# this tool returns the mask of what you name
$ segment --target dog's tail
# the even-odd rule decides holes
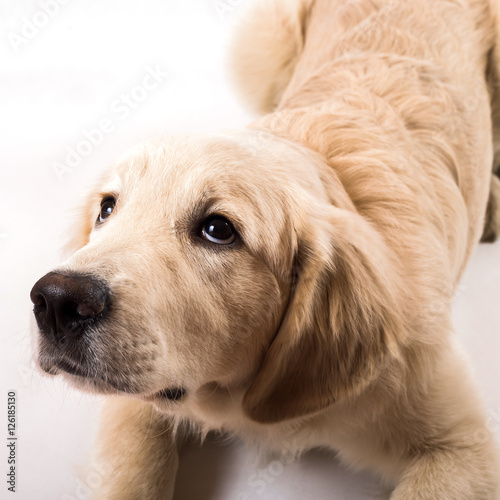
[[[278,105],[285,89],[290,81],[305,42],[305,27],[308,15],[314,0],[260,0],[243,18],[236,29],[230,63],[235,82],[246,103],[256,112],[265,113],[273,111]]]

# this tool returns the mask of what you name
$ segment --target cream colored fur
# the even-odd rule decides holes
[[[103,417],[98,455],[112,470],[97,499],[171,499],[177,465],[177,447],[187,430],[228,432],[263,450],[296,454],[317,446],[329,447],[352,467],[372,469],[395,488],[390,500],[498,500],[500,471],[497,446],[486,425],[485,411],[453,331],[450,309],[454,292],[469,258],[483,233],[492,240],[500,229],[500,184],[492,174],[494,142],[500,117],[497,5],[487,0],[267,0],[245,17],[231,56],[241,90],[252,107],[266,113],[244,131],[207,138],[172,137],[150,142],[134,151],[108,172],[88,201],[74,245],[76,252],[59,269],[65,272],[89,273],[105,279],[113,293],[113,311],[96,339],[92,353],[122,394],[109,397]],[[199,224],[210,213],[223,214],[233,222],[240,239],[231,247],[217,247],[200,239]],[[101,198],[111,192],[119,198],[114,212],[102,227],[94,227]],[[62,374],[83,389],[117,393],[102,377],[86,379]],[[180,386],[187,390],[181,401],[168,401],[158,395],[163,388]]]
[[[253,7],[253,11],[238,28],[235,34],[234,45],[235,49],[231,62],[233,69],[234,79],[243,99],[252,108],[259,112],[267,113],[273,111],[278,104],[292,76],[304,46],[305,26],[307,22],[309,10],[314,0],[275,0],[268,2],[261,2]]]

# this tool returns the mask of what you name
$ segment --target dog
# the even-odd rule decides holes
[[[492,0],[267,0],[254,5],[237,32],[231,57],[235,80],[247,103],[262,115],[243,131],[206,137],[168,136],[138,147],[107,171],[86,202],[68,260],[36,282],[30,294],[34,305],[37,362],[44,373],[61,376],[83,390],[107,395],[96,456],[112,468],[96,497],[109,500],[172,498],[180,446],[188,432],[222,431],[237,436],[260,450],[297,455],[314,447],[328,447],[352,467],[372,469],[393,488],[391,500],[491,500],[499,497],[500,469],[496,444],[486,425],[485,410],[471,376],[467,360],[454,335],[450,312],[453,295],[473,248],[481,239],[493,241],[500,230],[500,180],[494,173],[495,146],[500,145],[500,79],[499,5]]]

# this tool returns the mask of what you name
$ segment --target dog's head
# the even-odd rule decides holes
[[[251,133],[196,141],[177,137],[160,140],[141,147],[111,170],[88,199],[74,244],[76,252],[60,267],[37,281],[31,293],[37,325],[36,334],[38,361],[44,371],[65,376],[77,386],[103,393],[127,393],[155,402],[161,409],[177,411],[222,387],[241,400],[246,414],[259,422],[273,422],[309,414],[360,392],[374,380],[388,356],[396,354],[399,323],[396,307],[397,298],[391,284],[391,267],[384,242],[372,227],[356,213],[338,180],[313,153],[276,138]]]

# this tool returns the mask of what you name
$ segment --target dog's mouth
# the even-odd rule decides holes
[[[90,378],[90,374],[88,370],[68,361],[62,358],[60,359],[48,359],[44,357],[39,357],[39,365],[42,370],[46,373],[50,375],[57,375],[61,373],[61,371],[66,373],[84,378]]]
[[[82,368],[78,366],[73,365],[68,362],[64,360],[61,360],[55,363],[55,368],[63,371],[71,375],[74,375],[85,378],[90,378],[90,374],[89,374],[88,370]]]
[[[179,401],[186,393],[186,389],[182,387],[176,387],[174,388],[167,388],[162,390],[155,394],[156,397],[166,400],[173,401]]]
[[[80,389],[106,394],[111,393],[123,393],[132,394],[136,392],[131,385],[121,381],[113,380],[115,379],[107,374],[83,365],[71,362],[63,358],[59,359],[54,359],[49,362],[45,361],[44,363],[40,362],[41,369],[48,374],[55,376],[62,374],[70,375],[69,380]]]
[[[132,394],[140,392],[131,381],[124,377],[118,378],[111,373],[104,369],[99,369],[85,363],[80,363],[72,360],[65,356],[54,356],[39,356],[38,363],[41,369],[46,373],[53,376],[62,375],[69,375],[68,381],[73,385],[80,389],[88,391],[106,394],[113,393],[123,393]]]
[[[53,360],[49,363],[39,363],[42,370],[51,375],[57,375],[62,372],[72,376],[79,381],[89,382],[95,391],[108,393],[110,388],[120,393],[125,393],[130,395],[135,394],[139,395],[142,391],[132,388],[129,384],[123,383],[119,383],[108,376],[100,375],[98,370],[91,370],[87,367],[72,363],[65,359],[61,359]],[[173,402],[178,402],[184,397],[187,391],[183,386],[173,387],[168,387],[157,392],[148,398],[153,401],[157,400]]]

